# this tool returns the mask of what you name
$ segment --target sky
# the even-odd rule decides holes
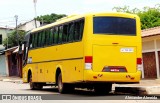
[[[37,16],[49,14],[53,13],[60,14],[72,15],[73,14],[82,14],[90,12],[111,12],[114,7],[122,7],[126,5],[126,6],[130,6],[130,8],[137,8],[141,9],[146,6],[153,7],[157,4],[159,3],[160,5],[160,0],[37,0],[36,7]],[[13,27],[16,25],[15,22],[15,15],[18,15],[18,24],[21,23],[23,23],[33,19],[35,16],[35,12],[33,0],[0,0],[0,27],[8,26],[9,27]]]

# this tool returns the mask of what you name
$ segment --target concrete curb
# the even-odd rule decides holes
[[[23,81],[22,80],[18,80],[6,79],[0,79],[0,81],[6,82],[19,83],[23,83]]]
[[[126,93],[138,95],[147,95],[148,94],[145,88],[137,87],[115,87],[115,92],[118,93],[116,92],[120,93],[118,92],[122,93]]]
[[[160,79],[156,79],[156,83],[160,84]]]
[[[141,86],[137,87],[125,86],[116,86],[115,88],[115,92],[116,92],[120,93],[118,92],[124,93],[128,93],[138,95],[153,95],[151,94],[155,95],[153,94],[159,94],[160,96],[160,86]]]

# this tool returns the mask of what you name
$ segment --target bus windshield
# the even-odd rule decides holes
[[[93,20],[93,33],[95,34],[99,34],[114,35],[123,35],[136,36],[136,20],[131,18],[115,17],[94,17]]]

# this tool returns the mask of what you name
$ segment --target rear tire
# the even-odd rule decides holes
[[[70,84],[64,83],[62,81],[62,74],[60,73],[58,77],[58,91],[63,94],[64,93],[68,93],[74,90],[74,86]]]
[[[101,95],[109,94],[109,93],[112,89],[112,83],[97,83],[99,84],[95,84],[94,89],[95,93],[98,94],[103,94]]]

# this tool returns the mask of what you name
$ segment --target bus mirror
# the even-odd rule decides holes
[[[23,42],[20,42],[19,40],[19,48],[18,53],[21,54],[22,54],[22,48]]]
[[[27,41],[23,40],[25,41],[19,42],[19,52],[18,50],[19,54],[22,54],[25,47],[26,47],[27,43]]]
[[[18,53],[21,54],[23,53],[23,49],[24,47],[22,46],[26,45],[27,41],[21,41],[23,42],[19,42],[19,49]]]
[[[27,42],[28,41],[23,41],[22,44],[26,44]]]

